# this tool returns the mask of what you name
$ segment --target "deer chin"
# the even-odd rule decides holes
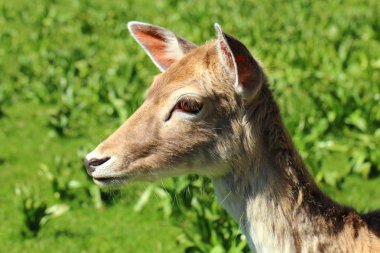
[[[94,183],[100,187],[115,188],[117,188],[126,184],[127,184],[130,178],[130,176],[126,175],[127,176],[109,177],[105,177],[93,178]]]
[[[151,182],[174,176],[182,175],[187,173],[189,169],[183,166],[177,167],[170,166],[164,167],[148,167],[145,163],[138,160],[134,162],[128,163],[128,165],[123,165],[127,167],[125,167],[114,159],[111,158],[112,161],[106,164],[100,166],[92,173],[90,175],[97,186],[104,188],[119,188],[131,182],[151,181]]]
[[[107,188],[116,189],[126,185],[131,182],[153,182],[162,179],[168,178],[172,176],[173,176],[173,171],[168,172],[165,168],[161,170],[155,171],[151,171],[146,173],[142,173],[134,174],[134,173],[122,175],[110,176],[94,177],[92,178],[96,185],[97,185],[102,188]],[[177,173],[175,173],[176,176],[186,174],[182,170]]]
[[[131,182],[152,182],[176,176],[184,175],[189,174],[196,174],[203,175],[211,177],[219,177],[225,174],[227,167],[222,165],[222,164],[206,166],[199,166],[198,168],[190,167],[186,164],[181,164],[177,166],[170,166],[157,168],[141,168],[133,167],[127,169],[127,172],[115,174],[111,172],[107,175],[107,173],[103,173],[97,177],[93,176],[93,180],[99,187],[103,188],[107,188],[116,189],[121,187]]]

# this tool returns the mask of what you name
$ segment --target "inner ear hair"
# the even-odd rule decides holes
[[[239,40],[232,36],[223,32],[218,24],[215,25],[218,35],[218,43],[219,57],[222,58],[221,60],[224,65],[229,71],[233,71],[235,78],[235,88],[237,93],[246,98],[250,98],[255,96],[261,87],[264,81],[265,77],[263,69],[257,60],[255,60],[243,43],[242,44]]]
[[[134,38],[141,46],[147,53],[152,60],[155,65],[163,72],[168,68],[175,62],[181,58],[186,54],[193,49],[197,47],[196,45],[178,36],[169,30],[161,27],[145,23],[134,21],[128,22],[128,28],[130,32]]]

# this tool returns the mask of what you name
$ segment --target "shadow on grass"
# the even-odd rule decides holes
[[[372,166],[370,172],[368,176],[369,179],[373,179],[379,177],[380,175],[380,169],[375,167],[376,166]]]
[[[62,230],[58,230],[54,232],[54,237],[57,238],[61,237],[72,238],[83,238],[86,236],[80,233],[78,233],[65,229],[60,229]]]

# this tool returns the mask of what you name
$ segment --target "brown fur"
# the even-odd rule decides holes
[[[251,121],[255,122],[260,126],[261,130],[255,130],[261,133],[261,148],[266,149],[267,154],[273,162],[273,167],[278,169],[278,181],[283,184],[279,187],[283,189],[280,198],[284,199],[284,208],[288,208],[288,213],[291,214],[288,219],[294,222],[298,222],[297,216],[303,212],[310,217],[310,226],[315,230],[315,235],[324,234],[331,238],[329,242],[318,243],[318,250],[321,252],[332,252],[328,246],[329,243],[336,244],[341,241],[349,242],[346,249],[343,245],[336,252],[378,252],[380,244],[380,212],[375,212],[364,215],[361,215],[351,208],[342,206],[334,202],[320,191],[310,176],[283,125],[278,108],[267,86],[266,85],[258,96],[261,101],[254,101],[255,105],[251,105],[252,112]],[[297,252],[300,252],[299,233],[296,229],[293,232]]]

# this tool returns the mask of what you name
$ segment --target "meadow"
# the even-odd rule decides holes
[[[239,38],[265,64],[274,95],[280,106],[285,123],[296,145],[319,186],[334,199],[364,212],[380,208],[380,0],[315,1],[308,0],[286,1],[273,0],[265,1],[186,1],[164,0],[150,1],[112,0],[44,0],[28,1],[0,1],[0,240],[3,252],[186,252],[231,253],[248,252],[245,241],[239,232],[238,227],[220,207],[214,197],[210,180],[192,175],[150,183],[135,183],[116,191],[99,190],[87,176],[82,162],[84,156],[128,118],[143,101],[146,89],[159,72],[149,58],[128,33],[127,21],[136,20],[156,24],[167,28],[199,45],[215,37],[213,23],[218,22],[226,32]]]

